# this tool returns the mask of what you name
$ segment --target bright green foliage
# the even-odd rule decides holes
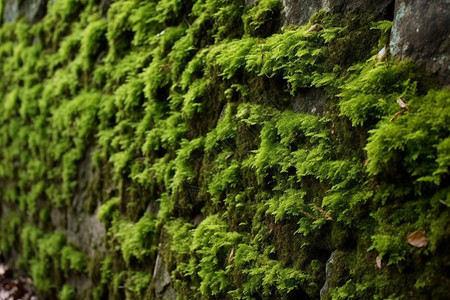
[[[282,9],[282,3],[277,0],[261,0],[253,7],[243,16],[244,26],[245,32],[251,35],[256,36],[260,35],[267,36],[271,32],[275,31],[278,28],[274,27],[279,23],[277,22],[280,17],[280,12]]]
[[[142,298],[149,284],[150,284],[151,276],[148,272],[144,271],[145,272],[133,272],[128,278],[125,284],[130,287],[130,288],[127,294],[129,294],[128,298]]]
[[[0,152],[1,252],[7,256],[18,253],[18,266],[29,272],[43,298],[71,299],[154,299],[155,287],[151,283],[157,255],[163,259],[172,280],[171,285],[181,299],[316,299],[325,280],[325,265],[330,253],[337,249],[334,272],[324,299],[399,299],[444,298],[450,293],[447,275],[450,264],[447,245],[449,237],[450,91],[439,87],[409,61],[398,61],[389,56],[378,62],[375,54],[389,41],[392,22],[369,14],[339,16],[320,11],[306,25],[281,27],[282,1],[180,0],[119,0],[115,1],[59,0],[49,2],[46,16],[34,25],[24,20],[0,26]],[[416,230],[427,234],[428,247],[416,248],[408,244],[405,237]],[[93,284],[89,288],[75,286],[73,277]],[[307,32],[315,22],[323,25],[325,30]],[[101,248],[98,237],[103,225],[106,232]],[[396,115],[402,109],[396,99],[402,99],[409,109]],[[382,268],[376,268],[376,257],[381,258]]]
[[[86,267],[86,259],[85,254],[75,249],[71,246],[65,246],[61,251],[61,264],[62,268],[66,273],[67,271],[72,270],[80,272],[84,272]]]
[[[130,264],[131,260],[134,259],[141,261],[150,256],[155,250],[153,243],[155,231],[155,224],[153,219],[150,215],[145,215],[137,223],[132,223],[120,220],[113,222],[111,228],[113,235],[118,241],[122,255],[126,263]]]
[[[368,172],[375,175],[379,173],[393,163],[395,156],[400,154],[403,158],[403,165],[415,182],[430,182],[438,186],[443,176],[448,175],[450,155],[448,144],[449,138],[441,139],[450,133],[448,125],[450,121],[450,93],[447,89],[439,92],[432,90],[418,102],[414,97],[408,104],[410,111],[408,117],[400,116],[396,119],[391,121],[385,120],[379,122],[377,128],[373,130],[366,147],[369,161]]]
[[[23,252],[20,263],[25,266],[29,266],[34,283],[36,287],[44,292],[49,292],[55,287],[55,283],[49,275],[52,270],[58,270],[54,276],[67,276],[73,272],[84,273],[86,270],[86,255],[67,243],[65,235],[59,231],[52,234],[44,234],[37,228],[31,226],[27,226],[22,229],[21,236],[21,240],[23,247]],[[73,289],[71,293],[66,286],[66,288],[63,287],[60,293],[72,297],[74,296]]]
[[[98,214],[98,218],[102,221],[106,223],[107,222],[111,222],[118,214],[118,207],[120,203],[120,198],[116,197],[114,197],[103,204],[100,208]]]
[[[75,290],[69,285],[65,284],[60,292],[58,296],[59,299],[64,300],[70,300],[74,299],[75,295]]]

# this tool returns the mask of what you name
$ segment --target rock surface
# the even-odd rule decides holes
[[[155,264],[153,275],[153,283],[155,291],[155,297],[158,299],[167,299],[169,300],[177,298],[177,295],[171,284],[171,278],[166,266],[161,256],[158,253]]]
[[[65,219],[67,222],[66,232],[68,241],[81,249],[90,257],[93,258],[96,252],[105,252],[104,238],[106,235],[106,231],[104,226],[97,217],[98,207],[94,215],[85,211],[85,203],[89,202],[89,198],[90,196],[88,187],[89,183],[95,181],[99,175],[97,171],[93,166],[91,153],[95,150],[90,149],[87,153],[84,159],[80,162],[78,170],[78,183],[77,190],[72,201],[72,210],[67,212]]]
[[[326,266],[326,280],[323,286],[320,291],[320,297],[321,297],[329,290],[330,286],[330,280],[332,276],[336,259],[338,252],[338,250],[336,250],[331,253],[330,257],[327,261]]]
[[[22,17],[25,17],[29,22],[34,23],[40,21],[44,16],[46,12],[46,8],[48,0],[7,0],[4,2],[3,15],[3,22],[8,23],[13,22]]]
[[[371,14],[382,15],[385,17],[389,15],[391,9],[394,1],[390,0],[355,0],[351,1],[345,0],[305,0],[301,1],[295,0],[282,0],[284,8],[283,10],[284,26],[291,25],[304,25],[308,23],[308,21],[312,15],[322,9],[328,12],[339,13],[355,13],[370,12]]]
[[[324,90],[315,88],[309,88],[311,89],[306,89],[299,92],[295,98],[293,105],[292,110],[297,113],[309,113],[315,115],[322,115],[325,110],[326,100],[327,96]]]
[[[410,58],[418,64],[422,66],[432,74],[437,75],[442,85],[450,85],[450,1],[446,0],[414,1],[398,0],[396,3],[394,24],[392,29],[390,47],[391,54],[400,59]]]

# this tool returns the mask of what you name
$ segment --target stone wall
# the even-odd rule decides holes
[[[449,191],[449,27],[448,1],[280,1],[276,0],[186,1],[3,0],[0,34],[0,99],[0,251],[8,262],[32,277],[41,299],[239,299],[247,298],[306,299],[363,299],[369,295],[381,298],[417,299],[424,298],[444,299],[450,292]]]

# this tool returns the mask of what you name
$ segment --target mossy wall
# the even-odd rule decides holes
[[[329,288],[322,291],[323,299],[446,299],[450,294],[450,200],[449,177],[450,153],[450,94],[411,62],[376,56],[388,41],[392,22],[367,13],[336,15],[320,12],[314,15],[308,25],[281,27],[281,0],[261,0],[247,6],[244,0],[118,0],[50,0],[45,17],[34,25],[23,19],[0,26],[0,200],[1,204],[0,247],[3,257],[31,275],[43,299],[152,299],[177,294],[180,299],[317,299],[326,280]],[[407,242],[408,234],[420,230],[428,239],[425,247],[414,247]],[[171,276],[163,285],[153,275],[158,256]],[[334,263],[327,275],[325,265],[333,251]],[[409,109],[398,115],[400,97]],[[307,29],[319,22],[325,29],[316,32]]]

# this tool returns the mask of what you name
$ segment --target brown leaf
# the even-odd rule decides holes
[[[426,234],[420,231],[416,231],[411,233],[406,237],[408,243],[413,246],[418,248],[425,247],[428,245],[427,237]]]
[[[233,247],[230,253],[228,260],[228,264],[231,264],[232,260],[233,262],[234,256],[235,247],[233,245]]]
[[[309,33],[322,30],[325,29],[321,24],[316,24],[312,25],[308,30],[307,33]]]
[[[230,158],[235,154],[233,153],[231,153],[225,157],[225,160],[228,160]]]
[[[380,257],[378,255],[376,258],[376,264],[379,270],[380,269],[382,268],[382,262]]]

